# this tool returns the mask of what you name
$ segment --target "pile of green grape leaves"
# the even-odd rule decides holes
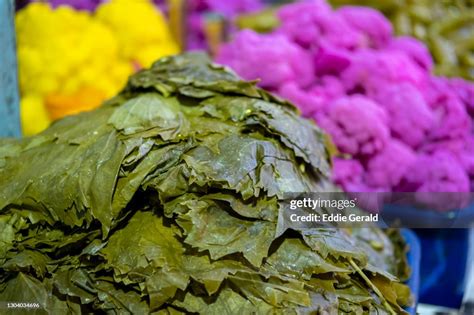
[[[400,314],[410,302],[410,289],[402,283],[409,275],[406,257],[407,246],[397,230],[333,228],[277,231],[278,212],[284,193],[330,191],[335,189],[329,180],[330,160],[324,135],[312,122],[302,119],[292,105],[256,87],[254,82],[243,81],[229,70],[211,63],[203,54],[184,54],[161,59],[150,68],[133,75],[122,92],[96,110],[61,119],[41,134],[19,140],[5,139],[0,142],[0,302],[38,302],[41,308],[29,310],[29,314],[76,314],[80,313],[135,314],[362,314]]]

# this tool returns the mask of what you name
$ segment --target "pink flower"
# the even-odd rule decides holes
[[[366,49],[361,50],[354,54],[351,64],[342,74],[342,80],[350,93],[357,92],[364,93],[370,97],[376,96],[379,87],[403,82],[410,83],[418,89],[423,89],[427,83],[427,73],[406,55],[402,52],[388,51],[378,51]]]
[[[468,193],[470,189],[470,183],[469,178],[460,162],[452,153],[441,150],[430,154],[421,154],[406,173],[401,185],[398,189],[401,191],[416,192],[416,200],[429,208],[441,211],[451,210],[465,207],[470,198]]]
[[[359,161],[352,159],[347,159],[335,158],[333,161],[333,173],[332,178],[335,183],[341,186],[344,190],[349,191],[359,191],[353,188],[365,186],[363,184],[362,178],[364,171],[362,166]]]
[[[390,50],[402,52],[409,56],[412,60],[416,62],[421,68],[429,72],[433,69],[433,60],[429,51],[426,45],[422,42],[414,38],[406,36],[400,36],[402,37],[393,38],[388,44],[387,49]]]
[[[322,31],[317,23],[321,16],[331,14],[331,8],[324,0],[316,0],[314,1],[303,1],[283,6],[277,13],[280,20],[281,24],[277,31],[296,43],[304,47],[308,47],[313,46],[318,43],[322,35]]]
[[[471,178],[474,178],[474,135],[471,135],[465,142],[463,148],[463,149],[460,154],[460,159],[461,163]]]
[[[289,82],[282,85],[277,92],[280,96],[285,98],[298,105],[304,116],[317,119],[319,115],[323,114],[329,103],[336,99],[344,95],[344,89],[338,78],[331,76],[324,76],[314,85],[306,89],[300,88],[295,82]]]
[[[451,140],[447,140],[435,142],[429,142],[425,144],[421,147],[420,151],[427,154],[432,154],[440,150],[451,153],[465,170],[469,176],[474,177],[474,135],[472,134],[464,138],[460,138]]]
[[[318,120],[318,124],[331,135],[335,144],[341,152],[350,154],[354,156],[363,156],[372,155],[382,150],[389,138],[389,133],[386,114],[381,107],[366,97],[360,96],[349,96],[338,99],[328,106],[327,113]]]
[[[411,84],[407,83],[389,85],[382,85],[378,90],[375,98],[380,105],[386,110],[389,118],[389,125],[393,136],[414,148],[418,147],[425,139],[427,134],[433,128],[435,121],[434,113],[425,101],[422,94]]]
[[[334,13],[332,14],[328,14],[320,15],[317,24],[322,36],[321,43],[329,45],[332,45],[341,49],[352,50],[363,47],[367,47],[369,46],[363,33],[355,29],[340,15]]]
[[[295,104],[298,104],[298,107],[301,111],[304,116],[309,117],[314,116],[317,112],[322,110],[324,105],[326,101],[325,97],[322,95],[311,94],[311,93],[301,88],[294,82],[289,82],[282,85],[277,92],[279,96],[287,99]]]
[[[367,164],[366,180],[369,185],[379,187],[383,187],[389,190],[399,184],[410,167],[416,161],[416,153],[411,148],[400,142],[395,140],[390,140],[381,151],[370,159]]]
[[[454,78],[452,79],[445,79],[447,84],[452,92],[455,94],[464,105],[467,111],[473,119],[474,117],[474,83],[469,81],[464,80],[460,78]]]
[[[465,139],[470,133],[472,129],[472,123],[465,106],[450,86],[449,87],[448,81],[441,79],[432,79],[427,94],[427,98],[432,109],[435,115],[435,125],[428,137],[430,141],[437,141],[461,138]]]
[[[260,85],[265,88],[276,89],[281,85],[287,82],[295,82],[301,86],[306,86],[310,84],[314,76],[314,70],[311,58],[305,51],[295,44],[291,43],[288,39],[281,35],[261,35],[249,30],[245,30],[238,33],[232,42],[222,45],[216,58],[217,62],[229,66],[245,79],[249,80],[260,79]]]
[[[463,167],[452,153],[440,150],[431,154],[421,154],[405,174],[402,187],[404,191],[437,192],[468,192],[470,187],[469,179]]]
[[[324,75],[331,74],[338,75],[350,65],[351,59],[351,54],[344,50],[339,49],[330,45],[323,44],[318,48],[314,58],[315,71],[316,75]]]
[[[336,13],[341,16],[352,28],[363,33],[366,38],[367,46],[372,47],[382,47],[388,43],[392,36],[392,27],[390,21],[380,12],[371,8],[358,6],[344,6],[337,10]]]
[[[358,160],[352,159],[335,158],[333,161],[333,173],[332,180],[338,185],[348,192],[362,193],[369,192],[384,192],[385,190],[379,187],[374,187],[367,185],[364,181],[365,170]],[[361,194],[363,195],[357,194],[353,197],[357,198],[358,206],[368,210],[377,212],[378,209],[379,199],[377,195]],[[364,197],[364,200],[361,200],[360,197]]]

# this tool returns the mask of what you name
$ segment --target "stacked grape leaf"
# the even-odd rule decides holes
[[[316,229],[276,231],[279,207],[287,192],[321,192],[335,189],[328,180],[330,166],[324,135],[310,121],[299,118],[295,108],[219,66],[213,65],[202,55],[186,54],[159,60],[149,69],[132,76],[124,90],[97,110],[61,119],[38,136],[17,140],[2,140],[0,147],[0,302],[38,302],[42,308],[31,311],[37,314],[81,313],[136,314],[300,314],[367,313],[388,314],[403,313],[402,307],[410,302],[410,290],[401,283],[409,274],[405,258],[406,245],[397,231],[373,228],[355,229],[320,228]]]

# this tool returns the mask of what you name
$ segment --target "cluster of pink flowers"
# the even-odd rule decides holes
[[[474,116],[474,84],[463,80],[437,77],[432,74],[433,61],[429,52],[423,43],[410,37],[395,37],[390,22],[378,11],[364,7],[348,6],[333,10],[324,0],[314,0],[285,5],[277,12],[282,24],[271,34],[260,34],[247,30],[237,33],[231,41],[221,46],[216,61],[229,66],[246,79],[259,79],[261,86],[295,103],[305,116],[312,118],[331,135],[340,153],[334,160],[334,180],[347,191],[408,191],[431,192],[468,192],[474,189],[474,136],[472,120]]]

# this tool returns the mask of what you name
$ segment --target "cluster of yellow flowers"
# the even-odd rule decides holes
[[[95,13],[78,11],[63,5],[54,10],[46,3],[32,3],[17,13],[16,20],[22,124],[24,134],[29,135],[39,132],[48,126],[51,121],[60,117],[96,107],[104,100],[114,95],[123,87],[128,76],[141,67],[147,67],[155,60],[161,57],[177,53],[179,49],[171,35],[164,17],[152,3],[144,0],[138,1],[113,0],[100,6]]]

